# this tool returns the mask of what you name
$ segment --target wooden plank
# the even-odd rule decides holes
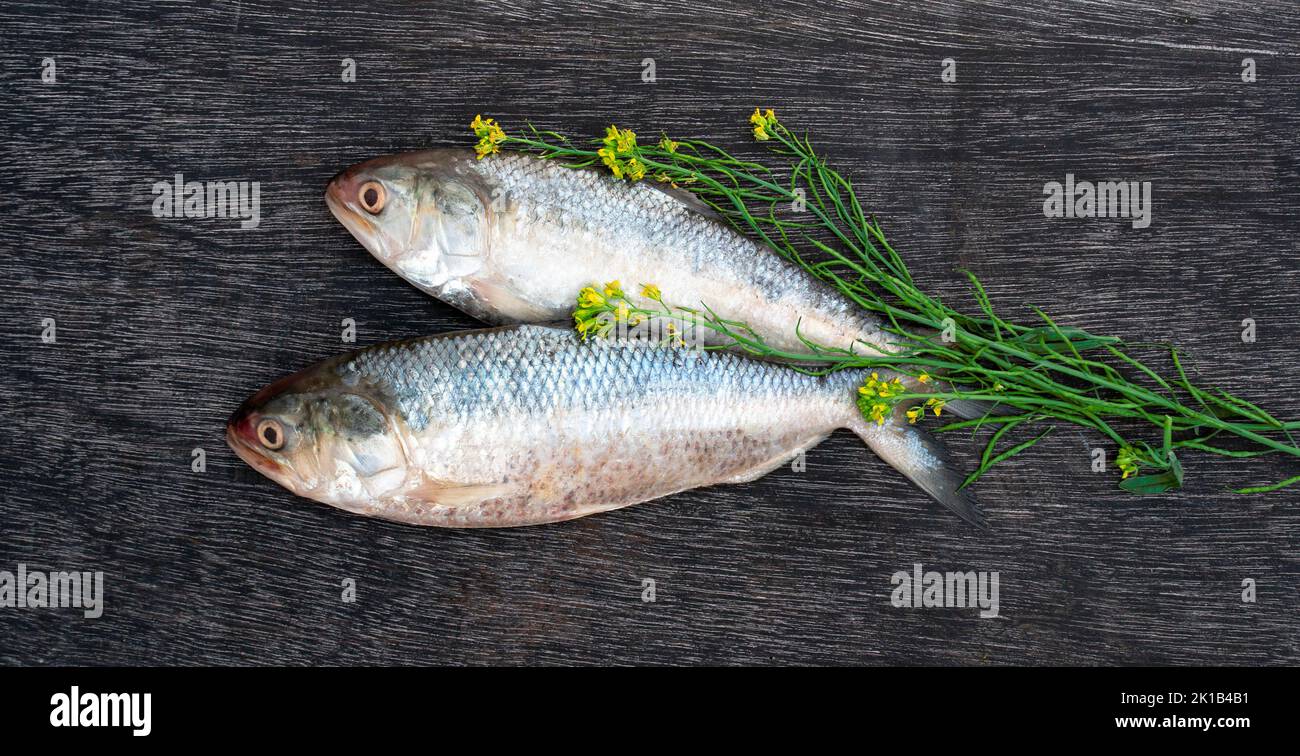
[[[814,132],[820,145],[865,191],[896,245],[933,290],[971,306],[958,266],[978,273],[1001,308],[1041,305],[1062,321],[1143,341],[1178,341],[1201,375],[1293,417],[1300,413],[1296,342],[1300,18],[1293,3],[1194,2],[1149,8],[1127,3],[828,2],[791,10],[739,2],[629,1],[588,8],[536,1],[488,6],[457,2],[394,11],[333,2],[285,5],[9,3],[2,8],[6,195],[0,262],[4,424],[0,566],[105,571],[105,614],[92,621],[70,611],[0,609],[0,661],[9,664],[773,663],[934,664],[1297,664],[1300,511],[1291,492],[1236,498],[1226,487],[1294,475],[1296,465],[1189,460],[1185,493],[1138,499],[1116,491],[1114,475],[1090,472],[1092,435],[1063,431],[978,485],[995,530],[982,536],[941,512],[844,432],[810,454],[806,472],[781,471],[753,484],[694,492],[573,523],[513,531],[445,533],[369,521],[292,497],[246,468],[222,443],[223,420],[242,398],[275,377],[341,350],[340,320],[355,318],[360,344],[473,325],[384,271],[329,217],[320,193],[335,170],[378,153],[468,142],[466,124],[479,111],[518,129],[525,119],[574,134],[595,133],[609,122],[745,147],[747,114],[759,104]],[[1123,221],[1044,218],[1042,187],[1066,176],[1153,182],[1154,222],[1143,230]],[[260,181],[261,225],[243,232],[231,220],[156,220],[151,185],[179,173],[196,180]],[[1000,573],[1000,617],[981,620],[973,610],[893,608],[890,575],[913,566]],[[192,448],[207,450],[207,472],[190,472]],[[40,342],[45,317],[57,320],[57,344]],[[41,83],[44,57],[56,60],[57,84]],[[340,601],[342,580],[357,580],[358,601]],[[1258,341],[1241,342],[1242,319],[1257,321]],[[1258,603],[1241,601],[1245,578],[1258,581]],[[942,59],[956,60],[957,82],[940,81]],[[356,60],[356,82],[341,81],[341,59]],[[656,580],[656,602],[642,602],[642,580]],[[654,58],[656,82],[642,82],[643,59]],[[1257,81],[1241,81],[1246,57],[1255,60]]]

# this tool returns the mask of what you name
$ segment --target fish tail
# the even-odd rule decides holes
[[[974,419],[990,415],[1008,414],[1007,409],[994,402],[982,400],[953,399],[945,401],[944,408],[952,414],[963,419]],[[927,393],[940,392],[951,393],[955,390],[950,384],[937,380],[930,380],[924,383],[914,376],[897,374],[908,391],[916,393]],[[915,333],[921,338],[933,340],[939,336],[939,331],[931,329],[917,329]],[[880,332],[876,331],[868,335],[860,336],[859,341],[868,344],[879,344]],[[906,349],[905,342],[899,341],[891,345],[896,349]]]
[[[969,490],[960,488],[965,476],[958,472],[947,449],[930,434],[907,421],[904,407],[900,405],[882,425],[862,417],[855,407],[849,426],[875,453],[941,504],[967,522],[983,530],[989,530],[986,518],[978,501]]]
[[[944,410],[959,418],[966,419],[974,419],[992,415],[1007,414],[1007,410],[996,403],[984,400],[956,399],[948,399],[943,406]],[[938,392],[950,393],[955,390],[951,385],[937,380],[931,380],[922,384],[915,376],[899,375],[904,386],[909,392],[923,393],[931,393]]]

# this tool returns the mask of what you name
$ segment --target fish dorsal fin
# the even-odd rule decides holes
[[[675,200],[690,210],[712,220],[724,222],[725,220],[720,213],[689,190],[664,184],[646,182],[642,185],[662,193]]]

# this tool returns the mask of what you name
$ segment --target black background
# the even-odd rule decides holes
[[[289,736],[298,747],[324,741],[336,749],[362,739],[369,748],[387,737],[417,740],[439,726],[459,732],[487,732],[495,746],[519,740],[524,746],[559,739],[557,720],[581,722],[585,740],[612,740],[634,728],[647,740],[707,742],[711,737],[734,744],[748,740],[766,742],[793,731],[805,740],[887,737],[914,739],[927,745],[946,741],[1018,743],[1115,741],[1125,743],[1240,742],[1244,739],[1283,736],[1287,725],[1288,671],[1276,669],[993,669],[976,674],[959,669],[889,668],[862,673],[856,670],[705,670],[666,673],[659,670],[477,670],[389,668],[327,669],[71,669],[14,669],[0,695],[7,733],[30,733],[55,742],[128,743],[134,748],[194,741],[197,734],[207,746]],[[69,694],[75,685],[78,693],[150,692],[150,735],[133,737],[131,727],[50,727],[52,696]],[[557,685],[570,690],[600,689],[602,698],[575,713],[571,697],[553,695]],[[1121,703],[1123,694],[1164,695],[1180,691],[1187,699],[1179,705]],[[1239,703],[1190,703],[1194,691],[1225,693]],[[1210,729],[1176,720],[1196,717],[1216,720]],[[1135,727],[1132,718],[1156,719]]]
[[[1296,664],[1299,511],[1294,491],[1239,498],[1225,488],[1295,475],[1296,464],[1188,459],[1189,486],[1180,494],[1136,499],[1115,489],[1116,475],[1090,471],[1096,436],[1066,428],[978,484],[995,530],[983,535],[945,514],[844,432],[809,454],[806,473],[783,469],[753,484],[699,491],[569,523],[511,531],[438,531],[370,521],[294,497],[245,467],[223,444],[223,421],[241,399],[274,378],[341,350],[340,320],[355,318],[359,345],[475,325],[386,272],[329,216],[320,194],[335,171],[375,154],[471,142],[466,126],[476,112],[583,136],[616,121],[644,133],[708,138],[752,154],[745,119],[757,104],[806,129],[861,190],[920,280],[952,302],[974,307],[958,267],[978,273],[999,309],[1027,321],[1033,303],[1063,322],[1140,341],[1178,341],[1198,374],[1292,418],[1299,414],[1296,341],[1300,14],[1293,3],[1088,4],[1050,2],[778,5],[666,1],[577,6],[548,3],[7,3],[0,9],[5,197],[0,219],[0,407],[0,569],[104,570],[106,612],[94,621],[73,610],[0,609],[0,661],[9,664],[460,664],[551,663]],[[1042,186],[1066,176],[1153,182],[1154,223],[1144,230],[1120,220],[1045,219]],[[892,608],[890,575],[920,561],[929,569],[999,571],[1001,617],[979,620],[974,610]],[[188,179],[260,181],[262,225],[244,232],[233,220],[155,219],[151,186],[180,172]],[[957,83],[940,82],[941,59],[957,60]],[[41,83],[44,57],[56,59],[58,83]],[[40,342],[45,317],[57,320],[57,344]],[[1258,342],[1241,342],[1242,319],[1256,319]],[[1245,578],[1258,581],[1258,603],[1241,602]],[[357,580],[358,601],[341,602],[341,581]],[[206,450],[207,472],[191,472],[193,448]],[[356,60],[356,82],[341,81],[341,59]],[[1244,57],[1255,59],[1258,81],[1241,81]],[[641,602],[645,578],[657,581],[657,602]],[[656,82],[642,82],[643,58],[655,59]]]

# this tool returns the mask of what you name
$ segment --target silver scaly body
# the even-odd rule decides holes
[[[909,477],[930,477],[945,488],[931,493],[953,498],[958,480],[945,472],[939,450],[908,425],[868,425],[854,407],[854,390],[861,376],[844,373],[820,378],[727,353],[657,346],[646,341],[580,340],[571,330],[534,326],[515,326],[429,337],[378,346],[328,361],[279,383],[250,400],[231,420],[231,446],[253,465],[295,492],[354,512],[412,524],[457,527],[502,527],[561,521],[646,501],[695,487],[753,480],[815,445],[837,428],[850,427],[885,458],[904,461]],[[256,448],[248,429],[273,417],[295,440],[279,453]],[[972,502],[968,517],[979,520]]]
[[[656,284],[671,304],[699,309],[707,307],[725,319],[744,322],[776,349],[806,354],[798,335],[821,345],[862,350],[892,343],[878,321],[774,251],[732,230],[688,192],[659,189],[649,180],[631,184],[592,170],[577,170],[531,156],[507,153],[476,161],[470,151],[444,149],[393,156],[357,165],[335,178],[326,196],[332,211],[377,258],[420,289],[488,323],[551,322],[567,319],[581,288],[617,279],[633,294],[641,284]],[[376,214],[359,208],[356,193],[371,182],[383,186],[385,202]]]

